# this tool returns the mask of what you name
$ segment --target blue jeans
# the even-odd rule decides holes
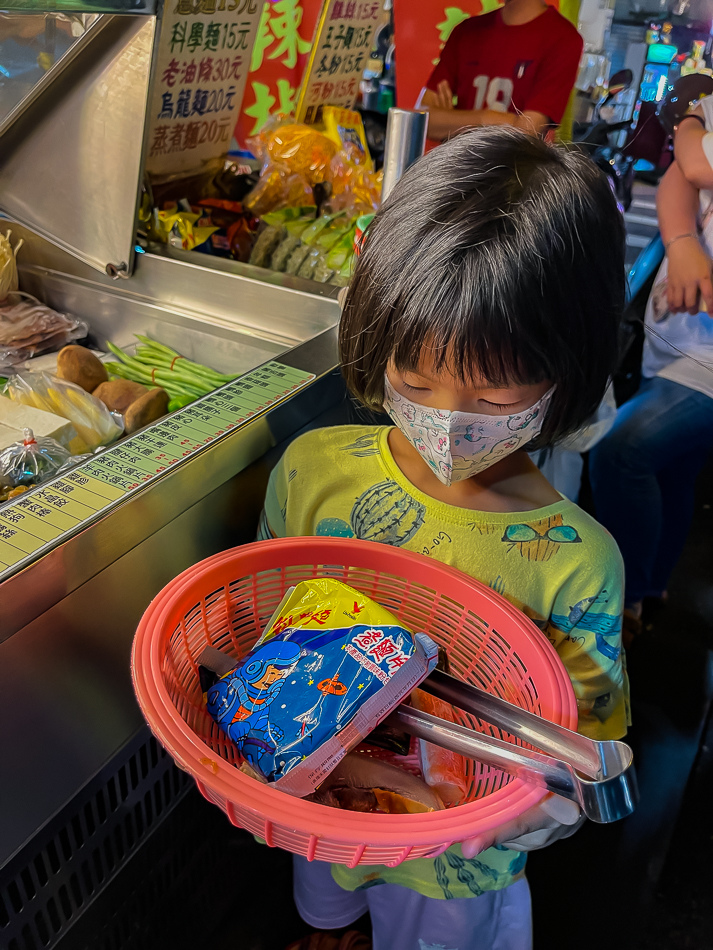
[[[683,549],[693,515],[695,482],[713,444],[713,398],[666,379],[656,377],[643,380],[637,395],[620,407],[612,429],[590,452],[589,471],[597,518],[611,533],[619,545],[626,569],[626,604],[631,605],[648,596],[660,596],[666,589],[670,575]]]

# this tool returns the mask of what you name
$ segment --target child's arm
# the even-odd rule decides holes
[[[713,313],[713,284],[711,280],[711,261],[701,246],[697,234],[697,217],[699,205],[698,190],[684,175],[679,164],[676,160],[667,171],[660,182],[657,194],[657,207],[661,236],[666,248],[668,261],[667,300],[669,310],[674,313],[685,311],[694,314],[699,311],[701,297],[709,313]]]
[[[600,528],[593,524],[581,538],[588,551],[581,565],[558,590],[544,632],[557,651],[571,679],[577,701],[579,716],[578,731],[594,740],[619,739],[626,734],[628,722],[628,683],[623,662],[621,633],[624,581],[622,560],[614,541]],[[583,820],[576,803],[551,794],[516,821],[500,827],[489,834],[462,843],[463,856],[468,858],[493,845],[502,845],[524,851],[540,849],[575,832]]]
[[[698,189],[713,189],[713,167],[704,146],[704,138],[709,134],[702,123],[694,119],[684,117],[679,124],[675,133],[674,146],[675,157],[686,179]],[[705,121],[705,116],[700,105],[691,114]]]
[[[544,633],[554,647],[566,669],[573,687],[578,707],[578,732],[594,740],[620,739],[625,736],[629,724],[628,687],[622,644],[622,620],[624,585],[624,565],[616,543],[600,526],[593,523],[581,531],[582,549],[582,563],[558,589]]]

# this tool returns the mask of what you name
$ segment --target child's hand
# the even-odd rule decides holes
[[[576,803],[553,794],[548,794],[539,804],[526,811],[522,816],[495,829],[487,834],[466,840],[461,843],[462,853],[465,858],[470,858],[495,845],[502,845],[514,850],[523,851],[538,850],[560,839],[568,837],[574,833],[585,820]]]
[[[713,263],[701,246],[697,238],[692,236],[679,239],[670,244],[667,252],[668,262],[667,301],[669,310],[673,313],[686,312],[694,315],[703,309],[713,315],[713,284],[711,280],[711,269]]]

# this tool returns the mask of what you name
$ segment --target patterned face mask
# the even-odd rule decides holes
[[[434,409],[414,403],[395,391],[387,378],[385,378],[384,409],[411,444],[415,447],[440,481],[446,485],[462,480],[483,471],[529,442],[540,433],[555,387],[549,390],[531,407],[515,414],[499,415],[478,414]]]

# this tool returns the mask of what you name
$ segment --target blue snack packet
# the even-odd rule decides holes
[[[384,717],[427,676],[437,663],[437,646],[425,634],[413,634],[396,624],[363,623],[348,627],[319,629],[289,625],[267,639],[263,637],[238,665],[207,690],[207,710],[238,748],[241,757],[270,783],[288,793],[302,797],[313,792],[345,754],[373,730]],[[350,588],[340,584],[341,589],[353,594]]]

